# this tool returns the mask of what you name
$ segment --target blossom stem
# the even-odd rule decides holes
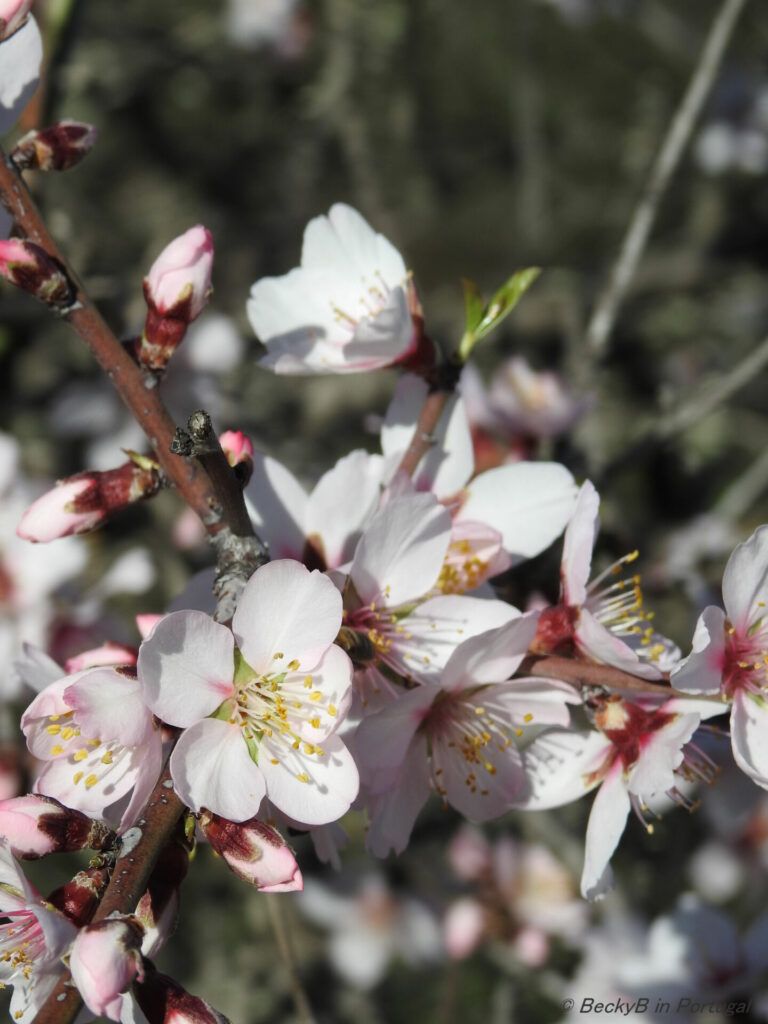
[[[315,1024],[315,1017],[300,978],[285,922],[281,902],[281,897],[276,894],[265,894],[263,898],[266,902],[271,927],[288,977],[289,985],[300,1024]]]

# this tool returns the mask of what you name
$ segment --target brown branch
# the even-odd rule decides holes
[[[453,393],[453,389],[430,390],[422,406],[412,439],[399,465],[399,470],[412,477],[422,458],[428,453],[435,442],[434,433],[447,404]]]

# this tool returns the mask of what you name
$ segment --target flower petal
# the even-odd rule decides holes
[[[561,569],[561,577],[563,602],[568,605],[581,605],[585,603],[587,594],[586,586],[589,579],[593,550],[599,526],[599,496],[593,484],[587,479],[580,489],[572,517],[565,531]]]
[[[543,810],[561,806],[579,799],[598,784],[602,777],[600,773],[613,749],[612,743],[597,731],[578,732],[561,729],[550,729],[538,736],[524,751],[523,762],[531,787],[530,793],[515,805],[525,810]]]
[[[97,738],[103,741],[115,741],[125,746],[134,747],[144,743],[152,730],[152,715],[146,703],[143,689],[140,681],[124,676],[110,668],[95,668],[85,672],[64,691],[65,702],[75,711],[77,723],[84,737]]]
[[[646,743],[641,749],[640,757],[630,772],[627,784],[629,792],[644,798],[649,798],[672,789],[676,785],[675,769],[679,768],[683,760],[683,747],[692,737],[699,725],[701,720],[697,713],[677,716],[665,726],[650,735]]]
[[[245,492],[247,507],[259,535],[267,542],[272,559],[293,558],[300,560],[303,556],[306,540],[306,533],[304,524],[308,499],[306,492],[294,475],[280,462],[259,452],[253,452],[253,474]]]
[[[765,616],[768,603],[768,526],[760,526],[747,541],[737,546],[729,558],[723,577],[722,592],[726,611],[730,620],[739,631],[746,630],[758,619]]]
[[[739,767],[761,788],[768,789],[768,744],[765,739],[768,735],[768,704],[763,697],[754,696],[744,691],[738,691],[734,697],[730,722],[731,726],[731,741],[734,758]]]
[[[279,748],[273,750],[267,739],[262,740],[259,752],[259,767],[264,774],[268,797],[275,806],[298,822],[310,825],[318,825],[337,820],[348,810],[358,793],[359,781],[357,768],[347,748],[338,736],[332,734],[323,743],[323,755],[304,756],[301,751]]]
[[[402,853],[407,846],[417,817],[430,794],[429,765],[426,738],[420,735],[411,746],[396,782],[390,789],[378,796],[368,799],[368,809],[370,825],[366,838],[366,846],[375,856],[386,857],[391,850],[396,854]]]
[[[585,849],[585,858],[581,882],[581,895],[590,900],[601,898],[612,884],[612,874],[609,863],[623,833],[630,808],[629,796],[618,765],[610,771],[595,797],[588,822]]]
[[[470,686],[501,682],[511,677],[526,655],[536,633],[539,613],[534,611],[514,618],[506,624],[465,640],[455,651],[446,665],[441,684],[445,689],[459,689]]]
[[[675,688],[686,692],[714,694],[720,692],[725,661],[725,613],[717,606],[710,606],[704,609],[697,622],[692,642],[692,652],[672,671],[671,680]]]
[[[340,459],[333,468],[321,477],[308,499],[305,521],[306,537],[320,537],[327,568],[337,568],[351,559],[363,528],[375,511],[380,497],[383,466],[381,457],[358,449]],[[269,543],[273,558],[277,555]]]
[[[631,648],[600,623],[586,608],[581,608],[574,639],[580,650],[594,661],[610,665],[630,674],[651,680],[661,679],[661,672],[655,666],[641,660]]]
[[[168,724],[184,728],[210,715],[233,693],[234,641],[231,631],[204,613],[196,611],[180,611],[168,614],[156,625],[150,636],[140,647],[137,667],[139,678],[144,687],[146,702],[156,715]]]

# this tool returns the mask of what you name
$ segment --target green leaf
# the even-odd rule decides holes
[[[487,304],[484,304],[476,285],[470,281],[463,281],[466,325],[464,334],[460,343],[458,353],[459,358],[463,363],[467,360],[475,345],[497,327],[515,307],[521,298],[540,274],[540,268],[530,267],[515,273],[496,291]]]

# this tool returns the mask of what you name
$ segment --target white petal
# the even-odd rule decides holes
[[[693,637],[691,654],[680,662],[679,666],[673,670],[671,678],[672,685],[677,689],[692,693],[716,694],[721,690],[725,653],[725,613],[718,607],[710,606],[704,609],[697,622]]]
[[[353,667],[350,658],[341,648],[334,644],[327,649],[318,665],[312,669],[314,692],[322,695],[322,700],[316,703],[317,716],[320,720],[320,726],[316,729],[308,721],[304,722],[301,735],[310,743],[320,743],[342,724],[352,700],[352,687]],[[284,685],[287,689],[293,680],[303,697],[307,692],[304,687],[306,676],[287,673]]]
[[[417,817],[429,795],[429,765],[426,740],[422,735],[412,744],[397,781],[387,792],[368,800],[370,826],[366,839],[366,846],[376,857],[386,857],[391,850],[396,854],[402,853],[407,846]]]
[[[613,744],[597,731],[578,732],[561,729],[552,729],[542,733],[523,752],[524,765],[532,791],[517,805],[523,810],[543,810],[561,806],[579,799],[602,781],[598,774],[613,751]]]
[[[691,738],[700,724],[700,717],[697,713],[678,716],[666,725],[652,734],[645,745],[641,747],[639,759],[630,772],[627,787],[630,792],[644,798],[648,798],[666,792],[674,787],[677,781],[674,772],[683,762],[683,747]]]
[[[768,789],[768,704],[763,697],[754,697],[743,691],[735,693],[730,721],[732,749],[737,764],[756,784],[764,789]]]
[[[367,788],[373,793],[380,793],[391,786],[408,754],[414,735],[426,716],[431,705],[439,691],[432,686],[420,686],[402,695],[378,713],[366,716],[360,724],[355,734],[354,743],[361,775]]]
[[[259,766],[265,777],[268,797],[274,805],[298,822],[310,825],[318,825],[337,820],[348,810],[358,793],[359,781],[357,768],[345,745],[335,734],[323,741],[324,756],[306,756],[300,751],[279,749],[272,750],[268,740],[263,740],[259,752]]]
[[[565,531],[561,572],[563,599],[564,603],[570,605],[581,605],[585,603],[587,593],[586,588],[590,573],[593,550],[599,526],[599,496],[591,481],[586,480],[580,489],[573,515]]]
[[[0,43],[0,135],[4,135],[14,126],[37,88],[40,64],[43,56],[42,39],[35,19],[30,17],[24,26],[7,39]]]
[[[394,499],[378,511],[365,531],[357,547],[350,571],[351,579],[364,605],[373,602],[394,608],[423,596],[436,584],[450,539],[451,522],[449,513],[429,494]]]
[[[251,758],[239,727],[214,719],[204,719],[183,732],[171,755],[170,766],[176,791],[184,803],[196,812],[204,808],[233,821],[246,821],[257,813],[266,791],[264,777],[260,769]]]
[[[97,668],[83,672],[64,692],[64,698],[69,707],[75,711],[77,723],[85,737],[98,738],[104,741],[115,741],[125,746],[138,746],[146,741],[152,730],[152,716],[145,702],[142,687],[138,680],[126,677],[109,668]]]
[[[576,487],[572,476],[565,467],[555,463],[522,462],[496,468],[481,474],[470,483],[466,489],[467,497],[458,514],[458,518],[484,522],[500,532],[504,540],[505,549],[512,555],[527,558],[537,555],[547,547],[562,533],[572,514],[576,499]]]
[[[179,611],[165,616],[155,627],[150,636],[140,647],[138,661],[138,675],[144,687],[145,699],[156,715],[171,726],[187,727],[211,714],[233,694],[234,640],[230,630],[214,621],[204,613],[195,611]]]
[[[474,467],[473,445],[465,406],[459,395],[455,395],[448,403],[432,433],[434,442],[412,476],[417,490],[430,490],[440,499],[448,498],[460,491],[471,477]],[[417,376],[408,374],[402,377],[397,385],[394,396],[387,410],[381,432],[381,443],[384,456],[403,456],[412,439],[419,413],[428,393],[427,383]]]
[[[726,611],[730,620],[739,631],[745,630],[757,620],[765,616],[768,603],[768,526],[760,526],[747,541],[737,546],[729,558],[723,577],[722,592]]]
[[[570,716],[567,705],[581,703],[580,693],[573,687],[561,681],[532,678],[517,678],[506,682],[498,683],[481,690],[479,698],[486,707],[497,708],[507,716],[511,724],[518,728],[529,726],[535,727],[546,725],[569,726]]]
[[[244,658],[256,673],[265,674],[284,671],[292,660],[298,660],[303,671],[313,668],[338,634],[342,617],[342,596],[329,578],[316,570],[311,572],[299,562],[287,560],[269,562],[256,571],[247,584],[241,596],[233,619],[232,628]]]
[[[442,680],[442,687],[452,689],[505,681],[512,676],[526,655],[536,633],[539,612],[533,612],[513,618],[510,622],[464,641],[455,651],[446,665]]]
[[[22,654],[14,663],[14,669],[22,682],[39,694],[46,686],[62,677],[64,672],[62,668],[40,648],[30,644],[22,644]]]
[[[479,761],[467,761],[458,747],[439,738],[432,738],[432,765],[433,775],[444,789],[447,802],[471,821],[479,822],[486,821],[504,814],[527,792],[528,787],[520,753],[513,745],[501,750],[493,741],[478,752]]]
[[[597,793],[591,811],[586,834],[585,859],[581,882],[581,893],[586,898],[592,900],[603,896],[612,883],[612,875],[609,864],[611,858],[624,831],[630,807],[629,795],[624,784],[620,769],[617,765],[608,775]]]
[[[351,559],[363,528],[373,515],[380,498],[383,467],[381,458],[358,449],[339,460],[333,468],[321,477],[309,498],[306,511],[305,530],[307,537],[317,536],[321,539],[326,568],[337,568]]]
[[[633,650],[604,626],[587,610],[587,609],[581,608],[575,635],[575,641],[580,650],[594,661],[610,665],[630,674],[651,680],[661,679],[661,672],[653,665],[639,659]]]
[[[270,555],[273,559],[294,558],[299,560],[303,557],[306,539],[305,524],[307,495],[303,487],[281,462],[255,451],[253,461],[253,473],[245,493],[249,512],[257,532],[268,544]]]
[[[379,276],[390,288],[403,283],[407,275],[407,269],[400,253],[385,237],[375,232],[357,210],[345,204],[337,203],[330,209],[328,217],[317,217],[310,222],[305,231],[302,250],[302,265],[306,267],[330,268],[344,275],[366,276],[373,285]]]

